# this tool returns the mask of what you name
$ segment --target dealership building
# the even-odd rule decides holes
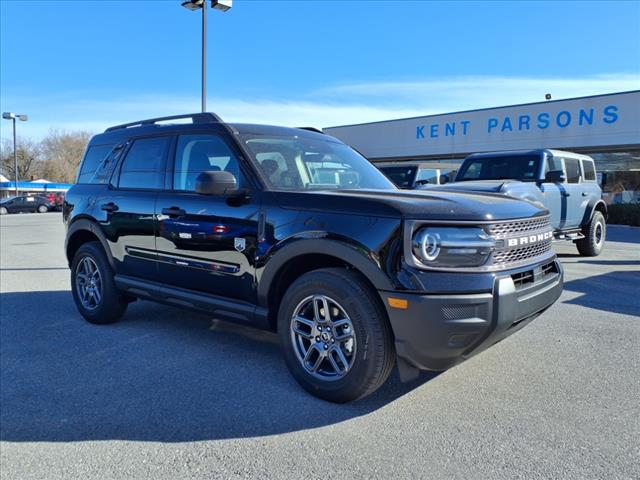
[[[469,154],[479,152],[548,148],[567,150],[590,155],[595,159],[606,201],[610,203],[640,202],[640,90],[633,91],[509,106],[325,128],[325,132],[340,139],[355,148],[374,163],[384,161],[400,161],[459,162]]]

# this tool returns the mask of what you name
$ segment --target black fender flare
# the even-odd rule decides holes
[[[360,272],[372,283],[377,290],[394,290],[395,288],[391,280],[375,261],[365,255],[362,250],[362,245],[358,246],[335,240],[324,238],[310,238],[302,239],[298,238],[279,248],[267,262],[258,282],[257,295],[259,305],[267,306],[272,285],[283,267],[290,261],[298,257],[308,254],[319,254],[334,257],[344,262]]]
[[[111,267],[115,270],[115,263],[106,237],[100,226],[95,221],[84,218],[76,219],[70,224],[68,228],[64,246],[69,266],[71,266],[73,259],[69,257],[68,252],[69,244],[74,235],[82,231],[88,231],[98,238],[102,245]]]
[[[580,227],[585,227],[591,220],[597,208],[601,206],[604,211],[604,216],[606,221],[608,215],[608,211],[606,203],[602,199],[598,199],[590,202],[587,206],[583,220]]]

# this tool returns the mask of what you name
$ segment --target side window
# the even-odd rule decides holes
[[[565,167],[566,171],[567,183],[571,184],[580,183],[581,174],[580,163],[578,159],[572,158],[565,158]]]
[[[156,137],[136,140],[129,150],[122,164],[120,173],[118,186],[122,188],[145,189],[162,189],[164,186],[164,174],[166,153],[171,139],[170,137]]]
[[[124,149],[125,144],[121,144],[114,147],[108,155],[101,161],[92,177],[88,181],[87,183],[96,184],[104,184],[109,183],[111,176]]]
[[[112,145],[105,145],[103,146],[92,146],[88,148],[82,163],[77,179],[77,183],[90,183],[91,180],[96,170],[101,163],[111,151],[113,147]]]
[[[584,173],[584,180],[589,181],[595,181],[596,179],[596,175],[595,166],[593,162],[589,160],[582,160],[582,165]]]
[[[220,136],[208,134],[196,134],[192,135],[182,135],[178,137],[173,178],[173,190],[194,191],[196,180],[199,174],[205,171],[226,171],[231,173],[235,176],[239,187],[243,187],[245,183],[240,171],[238,159]]]
[[[550,171],[563,170],[562,161],[562,159],[555,157],[547,157],[545,164],[545,168],[544,173],[546,176],[546,173]]]

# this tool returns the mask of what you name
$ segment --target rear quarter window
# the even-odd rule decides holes
[[[594,163],[590,160],[582,160],[582,164],[584,175],[585,182],[586,181],[595,181],[596,179],[596,172]]]
[[[98,146],[90,146],[87,151],[81,165],[77,180],[77,183],[92,183],[91,181],[98,167],[111,151],[113,147],[112,145],[102,145]]]

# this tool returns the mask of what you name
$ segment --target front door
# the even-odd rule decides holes
[[[567,191],[564,183],[554,183],[545,181],[545,177],[547,172],[555,170],[563,170],[562,159],[555,157],[546,157],[542,173],[542,180],[539,186],[542,196],[544,205],[550,212],[550,221],[551,225],[554,230],[560,230],[564,228],[567,220]]]
[[[226,170],[234,174],[240,187],[248,186],[237,155],[221,136],[207,133],[182,135],[177,138],[171,188],[159,194],[156,206],[156,215],[158,222],[156,245],[162,281],[180,287],[239,300],[255,301],[254,264],[258,228],[259,202],[256,192],[250,192],[245,199],[196,194],[195,189],[195,180],[202,171]]]

